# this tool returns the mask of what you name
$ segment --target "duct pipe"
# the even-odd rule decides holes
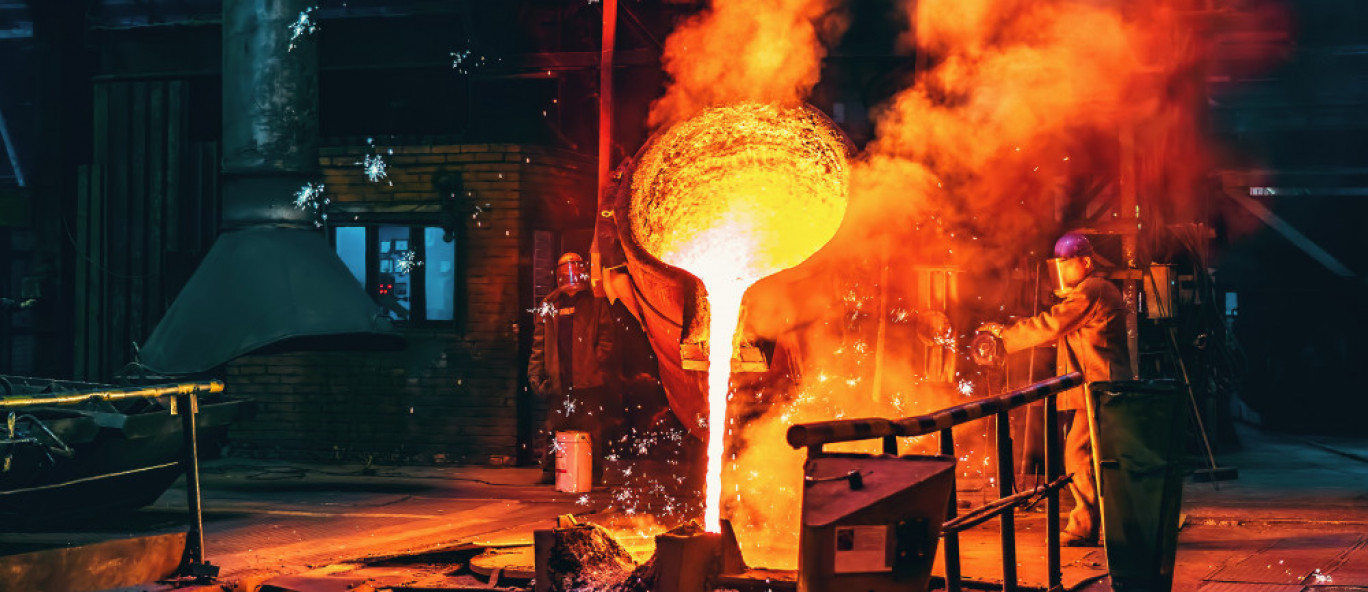
[[[318,52],[314,38],[293,39],[291,26],[310,5],[303,0],[225,0],[223,4],[223,54],[222,233],[141,350],[143,365],[165,375],[184,375],[208,371],[238,356],[254,352],[335,349],[395,349],[403,344],[390,322],[315,227],[312,211],[295,207],[294,194],[306,183],[318,180]]]
[[[303,0],[226,0],[223,4],[222,179],[224,229],[265,223],[313,226],[308,212],[294,207],[289,197],[307,182],[318,180],[318,45],[309,37],[292,44],[290,26],[309,5]]]

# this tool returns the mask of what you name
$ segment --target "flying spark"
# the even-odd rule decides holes
[[[406,251],[400,259],[395,264],[395,272],[400,275],[406,275],[413,271],[418,267],[423,265],[423,262],[416,259],[416,252],[412,251]]]
[[[388,165],[380,154],[374,154],[372,155],[367,155],[361,164],[368,179],[372,182],[379,182],[380,180],[388,178],[387,171]],[[393,185],[391,180],[388,184]]]
[[[295,195],[294,206],[299,209],[317,208],[319,203],[323,202],[324,183],[315,184],[308,181]]]
[[[550,301],[544,301],[537,307],[532,309],[528,309],[528,312],[543,318],[548,318],[556,316],[559,311]]]
[[[461,67],[466,60],[470,58],[471,53],[469,50],[450,52],[452,60],[452,68],[457,70],[464,74],[468,74],[467,70]]]
[[[473,55],[472,51],[468,50],[452,51],[449,54],[452,60],[452,68],[461,74],[466,75],[470,74],[475,69],[480,68],[495,62],[501,62],[503,58],[496,58],[492,61],[483,55]]]
[[[290,24],[289,28],[291,35],[287,51],[293,51],[297,46],[297,41],[305,35],[314,33],[318,28],[316,23],[312,19],[313,12],[317,10],[317,6],[307,8],[299,13],[297,19]]]
[[[308,182],[295,193],[293,203],[296,208],[303,210],[311,211],[314,215],[314,225],[320,228],[327,219],[326,205],[330,204],[330,200],[324,196],[324,184]]]

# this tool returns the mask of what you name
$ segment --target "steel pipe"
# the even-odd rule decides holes
[[[1051,483],[1040,485],[1031,490],[1019,492],[988,503],[973,509],[951,521],[942,524],[942,532],[959,532],[979,525],[999,515],[1007,515],[1009,510],[1038,503],[1039,498],[1047,496],[1050,492],[1057,491],[1072,482],[1072,474],[1061,477]]]

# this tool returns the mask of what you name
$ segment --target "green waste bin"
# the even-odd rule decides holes
[[[1099,465],[1106,553],[1114,590],[1130,592],[1171,591],[1176,551],[1188,422],[1186,392],[1181,383],[1169,380],[1091,382],[1090,391],[1095,398],[1098,440],[1096,449]]]

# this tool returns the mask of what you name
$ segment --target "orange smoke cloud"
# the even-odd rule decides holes
[[[1057,210],[1070,198],[1070,178],[1115,170],[1116,162],[1090,159],[1089,134],[1100,134],[1115,139],[1122,129],[1153,117],[1168,101],[1162,81],[1191,56],[1155,55],[1156,29],[1172,24],[1167,19],[1124,16],[1115,8],[1082,2],[1019,2],[1012,0],[924,0],[916,6],[917,41],[931,66],[920,73],[917,84],[896,94],[880,111],[875,136],[855,172],[852,191],[883,224],[911,224],[932,216],[949,230],[982,239],[974,252],[965,249],[957,259],[979,265],[971,253],[1002,260],[1002,254],[1021,253],[1058,230]],[[895,193],[887,191],[890,177],[910,180]]]
[[[841,28],[840,19],[829,13],[835,0],[716,0],[709,9],[677,28],[666,41],[663,57],[664,68],[672,81],[665,94],[652,106],[650,121],[652,126],[665,125],[686,119],[708,107],[744,102],[754,102],[792,105],[803,101],[819,79],[821,60],[826,53],[819,38]]]
[[[956,301],[936,305],[926,268],[957,269],[958,278],[999,274],[1016,266],[1030,251],[1045,248],[1065,224],[1116,222],[1104,216],[1134,216],[1112,206],[1123,185],[1147,196],[1147,208],[1164,209],[1167,221],[1187,221],[1174,214],[1195,201],[1195,188],[1207,169],[1208,150],[1199,131],[1202,84],[1186,82],[1205,55],[1202,39],[1178,16],[1179,0],[1137,3],[1124,14],[1115,6],[1080,0],[923,0],[908,3],[922,66],[917,77],[875,110],[875,137],[851,165],[849,207],[837,236],[810,261],[758,284],[746,295],[746,325],[752,334],[778,342],[788,368],[773,369],[779,380],[739,390],[733,402],[732,434],[723,491],[724,514],[731,518],[750,563],[787,569],[796,566],[803,452],[788,450],[782,434],[793,423],[865,416],[898,417],[928,412],[988,393],[968,391],[954,368],[954,341],[936,346],[917,340],[920,315],[940,309],[950,313],[961,335],[976,312],[1000,311],[1006,298],[967,279],[958,283]],[[682,26],[667,42],[665,64],[674,83],[652,109],[652,124],[674,122],[709,106],[745,101],[790,103],[803,100],[817,81],[823,54],[819,32],[835,0],[718,0],[710,11]],[[987,478],[981,422],[966,427],[970,437],[958,438],[962,474]],[[911,450],[926,451],[931,442],[908,443]]]

